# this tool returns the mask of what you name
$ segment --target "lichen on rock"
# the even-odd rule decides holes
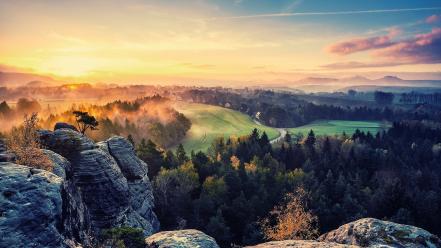
[[[157,233],[147,238],[146,241],[147,248],[219,248],[219,247],[215,240],[211,237],[200,231],[193,229],[187,229],[185,230],[169,231],[165,231]]]

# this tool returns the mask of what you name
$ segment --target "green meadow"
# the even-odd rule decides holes
[[[340,135],[344,132],[349,135],[352,135],[358,128],[360,131],[369,132],[375,134],[379,131],[385,130],[391,125],[385,122],[375,121],[358,121],[336,120],[322,120],[320,121],[316,121],[306,125],[294,128],[289,128],[287,129],[290,134],[296,134],[301,133],[305,135],[312,129],[316,135]]]
[[[261,132],[265,131],[270,139],[278,138],[279,132],[274,128],[259,125],[253,122],[252,118],[237,111],[221,107],[209,105],[192,103],[178,102],[174,106],[177,111],[182,113],[191,120],[192,126],[183,142],[184,147],[187,152],[193,151],[205,151],[211,144],[213,140],[219,137],[223,137],[227,138],[233,136],[237,137],[250,134],[253,129],[256,128]]]

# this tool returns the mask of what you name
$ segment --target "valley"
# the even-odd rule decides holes
[[[225,138],[234,137],[238,137],[248,135],[252,129],[256,128],[261,132],[266,132],[270,140],[280,136],[279,132],[274,128],[256,124],[251,117],[234,110],[216,106],[204,104],[178,102],[174,104],[174,108],[185,115],[191,121],[192,125],[182,143],[186,151],[190,152],[191,150],[198,151],[204,151],[209,148],[215,139],[221,137]]]

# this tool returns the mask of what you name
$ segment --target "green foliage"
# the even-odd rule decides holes
[[[177,228],[179,220],[189,220],[191,215],[191,196],[195,189],[198,187],[199,183],[198,175],[191,161],[190,161],[176,168],[170,169],[163,168],[156,177],[153,183],[154,194],[156,202],[156,213],[161,220],[161,224],[165,227],[169,227]]]
[[[183,164],[189,160],[189,159],[184,148],[182,144],[179,144],[177,149],[176,152],[176,158],[179,165]]]
[[[189,161],[176,168],[162,169],[153,183],[157,202],[156,210],[163,229],[174,229],[179,226],[179,220],[185,219],[186,228],[195,228],[210,234],[226,248],[231,244],[252,245],[261,242],[263,237],[261,228],[256,223],[263,218],[281,201],[287,193],[293,193],[300,185],[311,194],[307,204],[311,215],[318,217],[320,234],[350,221],[364,217],[372,217],[395,220],[401,223],[418,225],[436,233],[441,233],[438,223],[441,219],[438,211],[441,194],[439,190],[441,155],[437,148],[441,138],[441,127],[437,125],[426,125],[418,122],[414,123],[395,123],[389,131],[375,136],[361,131],[354,132],[352,136],[327,137],[317,136],[313,132],[304,139],[300,140],[295,139],[280,146],[268,149],[265,135],[255,131],[238,139],[226,139],[222,138],[215,140],[208,153],[200,152],[192,153]]]
[[[208,223],[206,227],[206,231],[208,235],[215,237],[216,241],[223,247],[224,247],[228,246],[231,240],[231,236],[229,228],[226,224],[224,218],[223,218],[221,210],[219,208],[216,215],[210,218]]]
[[[147,163],[148,167],[148,172],[149,178],[153,178],[159,173],[160,169],[163,164],[164,160],[163,153],[150,139],[146,142],[143,138],[136,148],[137,156],[142,160]]]
[[[103,231],[101,237],[100,236],[101,243],[104,247],[127,248],[144,248],[145,246],[144,236],[142,230],[143,229],[128,227],[119,227],[115,228],[109,229]]]
[[[294,136],[299,134],[306,135],[312,130],[314,131],[315,135],[319,136],[330,135],[328,136],[341,135],[344,133],[352,135],[354,133],[358,130],[375,134],[382,131],[387,129],[389,126],[389,124],[378,121],[360,121],[338,120],[319,120],[305,125],[287,129],[288,133]]]
[[[269,139],[273,139],[278,136],[278,132],[276,129],[266,126],[257,124],[247,115],[227,108],[204,104],[181,103],[175,108],[191,120],[191,127],[186,137],[183,141],[183,145],[188,152],[194,150],[195,152],[200,151],[206,152],[209,147],[211,146],[213,141],[220,137],[226,139],[232,137],[241,137],[249,134],[250,130],[256,128],[262,132],[265,131]]]

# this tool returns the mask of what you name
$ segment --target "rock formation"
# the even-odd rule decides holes
[[[245,248],[359,248],[359,246],[338,244],[331,242],[322,242],[310,240],[287,240],[283,241],[275,241],[263,243],[255,246],[248,246]]]
[[[322,235],[319,239],[320,241],[333,242],[344,244],[348,244],[357,245],[363,247],[397,247],[420,248],[426,247],[430,248],[435,247],[441,247],[441,240],[436,236],[423,229],[412,226],[399,224],[391,222],[370,218],[364,218],[341,226],[337,229]]]
[[[276,241],[270,242],[248,247],[263,248],[271,248],[275,247],[286,248],[344,248],[371,247],[372,248],[393,248],[397,247],[404,248],[434,248],[441,247],[441,240],[436,236],[420,228],[371,218],[365,218],[341,226],[337,229],[329,232],[319,237],[317,241],[294,240]]]
[[[78,131],[78,129],[74,126],[70,124],[62,122],[57,122],[54,127],[54,130],[62,129],[62,128],[66,129],[70,129],[76,131]]]
[[[151,236],[146,239],[147,248],[192,248],[196,247],[201,248],[219,248],[215,240],[211,237],[200,231],[192,229],[186,229],[188,230],[166,231],[157,233]]]
[[[16,247],[63,247],[68,246],[69,240],[84,245],[90,244],[90,236],[97,236],[104,229],[122,226],[141,228],[146,236],[150,235],[159,229],[159,223],[153,211],[154,204],[152,190],[147,174],[147,165],[136,156],[132,144],[122,137],[114,137],[106,141],[96,144],[88,138],[72,129],[61,128],[54,131],[43,130],[39,132],[42,144],[48,150],[42,150],[50,158],[54,165],[52,173],[10,163],[0,163],[1,172],[0,177],[1,190],[0,203],[0,233],[10,233],[10,235],[0,237],[0,247],[14,247],[14,242],[18,242]],[[34,238],[20,238],[25,234]],[[35,239],[40,239],[48,243],[43,243]]]
[[[66,247],[64,238],[60,231],[62,224],[62,207],[63,205],[61,195],[63,179],[47,171],[35,169],[7,162],[1,162],[0,168],[0,247]]]

